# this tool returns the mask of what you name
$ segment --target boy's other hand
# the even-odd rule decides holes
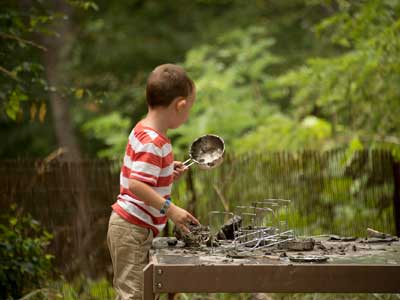
[[[187,169],[183,163],[179,161],[174,161],[174,165],[173,178],[174,181],[178,180],[183,173],[187,171]]]
[[[191,223],[196,223],[194,224],[200,225],[200,223],[195,217],[185,210],[175,205],[171,204],[171,207],[169,208],[167,212],[167,216],[171,219],[178,228],[187,233],[190,233],[190,229],[186,226]]]

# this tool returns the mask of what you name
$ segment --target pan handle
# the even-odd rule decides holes
[[[188,159],[182,163],[185,167],[186,168],[190,167],[191,165],[195,163],[195,161],[194,161],[190,158]]]

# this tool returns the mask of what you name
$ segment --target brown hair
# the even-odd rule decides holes
[[[188,97],[193,91],[194,87],[194,83],[188,76],[183,68],[173,64],[164,64],[155,68],[150,74],[147,80],[146,93],[147,102],[150,107],[161,106],[168,106],[172,101],[178,97]]]

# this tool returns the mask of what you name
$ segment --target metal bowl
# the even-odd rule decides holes
[[[201,169],[210,169],[214,168],[218,166],[222,163],[225,150],[225,146],[224,142],[222,138],[216,135],[211,134],[207,134],[196,139],[191,145],[189,154],[192,160],[198,164]]]

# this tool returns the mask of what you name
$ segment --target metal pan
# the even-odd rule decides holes
[[[198,138],[192,143],[190,148],[189,153],[190,158],[182,163],[187,167],[188,167],[195,163],[198,164],[201,169],[210,169],[214,168],[218,166],[222,163],[225,150],[225,144],[222,138],[216,135],[212,134],[208,134]]]

